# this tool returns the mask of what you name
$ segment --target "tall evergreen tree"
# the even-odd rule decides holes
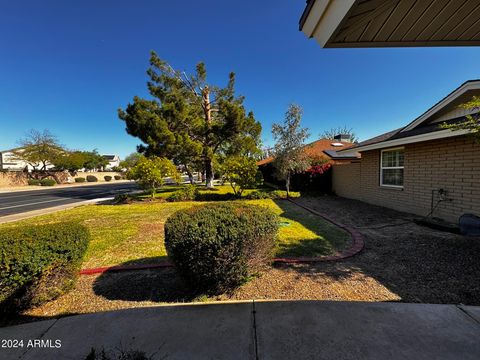
[[[230,73],[228,85],[223,88],[211,85],[207,82],[207,75],[205,63],[197,64],[195,74],[189,76],[184,72],[174,69],[166,62],[160,59],[156,53],[152,51],[150,59],[148,89],[153,98],[149,100],[134,96],[133,103],[127,105],[125,110],[119,109],[119,116],[126,124],[126,129],[128,133],[140,139],[146,145],[139,145],[138,150],[148,156],[153,155],[169,158],[179,165],[183,165],[191,177],[191,168],[201,160],[206,176],[206,187],[213,187],[214,170],[213,165],[214,156],[221,152],[238,154],[247,151],[257,152],[262,125],[256,121],[252,112],[247,113],[244,106],[244,97],[235,95],[235,73]]]

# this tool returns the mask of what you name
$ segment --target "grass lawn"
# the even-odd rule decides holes
[[[150,202],[146,201],[122,205],[89,205],[29,219],[17,222],[0,225],[0,229],[7,227],[19,227],[25,224],[37,224],[64,221],[78,221],[84,224],[89,228],[91,235],[91,240],[83,266],[85,268],[115,265],[126,263],[152,263],[162,260],[167,256],[164,244],[164,224],[167,218],[176,211],[200,204],[199,202]],[[279,235],[279,244],[277,256],[319,256],[333,254],[348,245],[350,240],[349,235],[340,229],[285,200],[267,200],[248,200],[249,203],[268,207],[280,216],[281,225]],[[229,187],[223,186],[214,192],[227,194]],[[174,186],[163,190],[160,194],[165,194],[174,190]]]

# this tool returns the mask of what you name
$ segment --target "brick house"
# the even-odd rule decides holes
[[[347,154],[339,154],[338,151],[353,146],[349,135],[337,135],[333,140],[323,138],[308,144],[303,147],[304,154],[319,165],[321,169],[320,173],[315,173],[311,171],[313,167],[305,173],[293,175],[291,181],[291,188],[297,190],[312,190],[330,192],[332,187],[331,174],[331,164],[349,163],[354,160],[359,159],[359,154],[355,152]],[[257,162],[259,169],[262,173],[264,180],[269,183],[273,183],[279,185],[283,185],[283,182],[278,180],[275,175],[274,157],[270,156]]]
[[[345,155],[338,154],[338,151],[353,146],[348,135],[338,134],[340,135],[335,136],[334,140],[322,138],[311,143],[307,144],[303,147],[305,155],[312,158],[318,157],[319,159],[323,159],[327,162],[336,163],[352,160],[358,158],[359,155],[355,153],[351,154],[343,154]],[[258,167],[259,166],[265,165],[273,162],[274,158],[273,156],[269,156],[257,162]]]
[[[468,111],[458,106],[471,100],[473,96],[480,96],[480,80],[472,80],[465,83],[405,127],[375,137],[338,152],[342,154],[357,152],[361,154],[361,160],[354,163],[338,164],[333,167],[332,189],[337,195],[423,216],[429,215],[453,222],[457,222],[459,217],[466,212],[480,215],[480,146],[466,130],[453,131],[441,128],[440,124],[462,121],[466,116],[479,110]]]

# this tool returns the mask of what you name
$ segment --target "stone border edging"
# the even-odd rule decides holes
[[[321,257],[308,257],[286,258],[278,258],[274,259],[274,263],[307,263],[329,261],[334,261],[349,258],[359,253],[364,249],[365,243],[363,237],[360,232],[356,229],[345,225],[338,222],[329,216],[312,209],[304,205],[299,204],[291,199],[287,199],[292,203],[306,210],[311,213],[324,219],[336,226],[348,232],[351,236],[353,241],[353,245],[348,249],[343,251],[339,254]]]
[[[335,261],[349,258],[359,253],[364,249],[365,243],[361,234],[357,229],[339,223],[329,216],[312,209],[306,206],[299,204],[289,198],[288,201],[306,210],[311,213],[324,219],[336,226],[348,232],[351,236],[354,244],[348,249],[337,255],[333,255],[321,257],[274,258],[273,262],[279,264],[291,264],[310,263],[330,261]],[[155,264],[123,265],[102,267],[87,269],[81,269],[80,275],[87,275],[100,274],[108,272],[118,272],[125,271],[144,270],[173,267],[174,265],[171,261],[167,260],[161,263]]]

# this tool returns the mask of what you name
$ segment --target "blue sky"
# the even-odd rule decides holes
[[[232,70],[237,73],[237,91],[246,96],[246,105],[262,123],[264,129],[263,138],[266,144],[271,143],[271,123],[281,121],[289,103],[295,102],[304,107],[304,125],[310,128],[312,140],[323,130],[343,125],[353,128],[362,139],[399,127],[409,122],[466,80],[480,77],[480,48],[354,49],[322,49],[298,31],[298,21],[305,4],[303,0],[262,0],[148,1],[94,0],[71,1],[56,0],[36,1],[3,1],[0,19],[0,149],[12,147],[29,128],[48,129],[59,137],[62,143],[73,149],[97,149],[103,153],[117,153],[123,156],[135,150],[138,140],[126,134],[123,123],[117,117],[117,109],[124,106],[136,95],[147,96],[145,83],[149,52],[152,48],[175,67],[190,71],[199,60],[206,61],[210,82],[222,85],[226,83],[228,72]]]

